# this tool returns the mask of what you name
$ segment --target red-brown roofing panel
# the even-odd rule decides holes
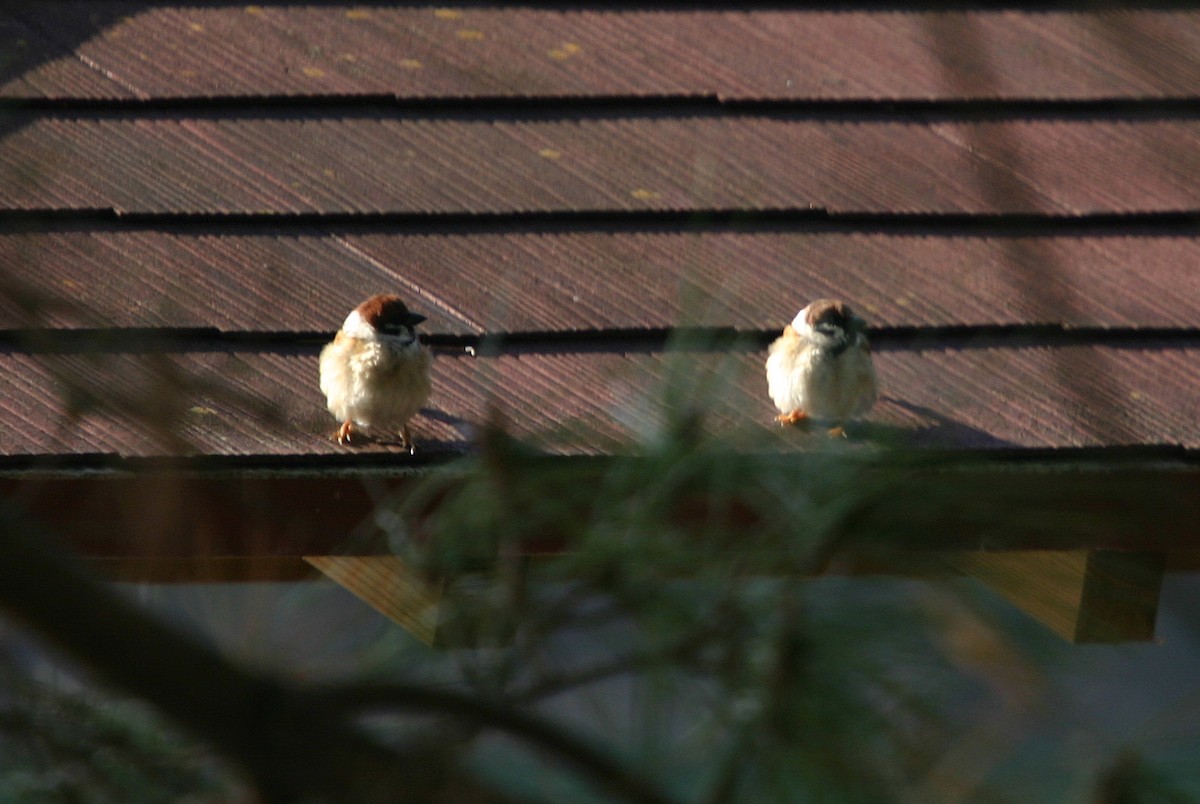
[[[350,119],[60,119],[33,116],[8,119],[12,131],[0,141],[0,205],[22,208],[113,208],[125,212],[398,212],[477,213],[538,211],[822,208],[837,212],[902,213],[1081,213],[1185,210],[1200,207],[1200,121],[1173,120],[958,123],[831,122],[744,117],[534,121]]]
[[[910,13],[890,11],[551,9],[473,6],[457,8],[234,5],[210,7],[157,7],[148,3],[28,3],[26,9],[7,7],[8,24],[35,28],[54,42],[31,42],[35,53],[6,75],[0,94],[13,96],[114,97],[304,95],[380,93],[417,97],[715,94],[732,98],[842,99],[1191,97],[1200,81],[1200,14],[1193,10],[1103,10],[1083,12],[961,11]]]
[[[474,234],[469,236],[348,235],[346,241],[382,265],[402,267],[409,282],[440,307],[461,311],[485,331],[527,331],[655,327],[686,325],[766,329],[781,327],[811,298],[840,297],[851,301],[875,326],[936,326],[1049,323],[1073,326],[1200,327],[1200,240],[1186,237],[951,237],[779,232],[709,232],[695,233]]]
[[[398,292],[430,319],[423,329],[436,333],[603,330],[687,325],[767,329],[780,327],[809,299],[834,295],[851,301],[874,326],[1053,324],[1100,327],[1199,327],[1200,311],[1200,239],[1185,237],[1113,236],[1081,237],[960,237],[778,232],[627,232],[407,234],[229,234],[98,230],[0,235],[0,328],[208,327],[249,332],[332,331],[357,302],[374,292]],[[15,292],[39,302],[32,312],[15,304]]]
[[[168,355],[33,356],[9,353],[0,355],[0,371],[14,380],[0,390],[0,454],[13,455],[113,453],[132,456],[189,453],[233,455],[333,453],[345,450],[324,438],[333,425],[316,385],[316,354],[223,353]],[[883,397],[861,434],[871,439],[960,448],[1173,445],[1200,448],[1200,403],[1193,391],[1200,379],[1200,348],[1163,348],[1150,344],[1145,348],[1072,347],[881,352],[877,357]],[[681,397],[710,412],[708,427],[741,447],[804,448],[808,435],[774,425],[762,367],[763,355],[607,353],[512,354],[498,357],[438,356],[430,407],[412,423],[419,444],[430,456],[463,449],[491,400],[502,406],[514,434],[541,437],[557,452],[597,453],[653,435],[665,420],[663,389],[669,376],[686,384]]]
[[[306,234],[260,234],[233,236],[102,229],[0,236],[0,329],[157,327],[168,328],[216,327],[223,330],[261,332],[334,331],[349,310],[374,292],[404,293],[428,317],[427,330],[443,332],[474,332],[473,320],[434,299],[416,284],[409,260],[388,264],[364,252],[342,237],[310,231]]]

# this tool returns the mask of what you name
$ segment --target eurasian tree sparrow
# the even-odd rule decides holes
[[[326,397],[328,409],[342,424],[332,437],[342,444],[351,442],[357,426],[366,427],[380,426],[399,430],[404,445],[414,452],[408,422],[422,407],[431,392],[431,352],[415,338],[414,326],[425,320],[424,316],[410,312],[399,297],[392,295],[375,295],[365,301],[349,314],[333,340],[323,348],[320,357],[320,388]]]
[[[833,421],[837,433],[845,421],[868,411],[877,399],[877,382],[863,320],[855,315],[849,306],[840,301],[821,299],[812,302],[800,311],[769,348],[766,370],[769,393],[780,413],[775,419],[782,424],[793,424],[811,418]]]

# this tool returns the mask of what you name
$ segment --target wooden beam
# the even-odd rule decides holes
[[[959,574],[977,578],[1066,640],[1079,643],[1153,640],[1158,598],[1165,572],[1200,572],[1200,552],[1163,554],[1140,552],[1087,551],[945,552],[913,551],[884,557],[845,553],[824,569],[824,574],[852,576],[887,575],[928,578]],[[166,584],[310,581],[324,574],[426,642],[442,642],[442,618],[454,614],[458,595],[445,599],[439,586],[410,572],[397,558],[381,556],[297,557],[261,556],[254,557],[138,558],[91,559],[86,563],[99,575],[111,581]]]
[[[866,576],[883,574],[931,578],[962,574],[982,581],[1017,607],[1072,643],[1110,643],[1152,640],[1165,562],[1161,553],[1082,551],[950,552],[918,552],[891,562],[868,559],[859,562],[851,555],[827,568],[827,574]],[[452,585],[448,590],[416,573],[398,558],[387,556],[306,557],[315,568],[427,643],[461,646],[472,644],[472,620],[480,620],[481,601]],[[444,627],[446,618],[455,619],[449,641]]]
[[[433,644],[437,629],[441,586],[428,580],[413,570],[402,560],[393,556],[309,556],[304,558],[326,576],[428,644]]]
[[[847,515],[827,567],[794,568],[793,572],[864,572],[872,565],[885,571],[918,574],[935,573],[953,556],[959,571],[980,577],[1069,640],[1093,642],[1151,638],[1164,568],[1195,565],[1200,543],[1200,466],[1081,466],[1052,470],[976,461],[957,466],[919,466],[904,470],[890,492],[866,501]],[[382,475],[377,471],[362,474],[153,472],[0,478],[0,492],[62,534],[64,546],[115,579],[175,582],[289,580],[304,577],[300,562],[306,561],[393,619],[431,640],[436,629],[437,595],[389,556],[379,514],[415,487],[411,474]],[[516,473],[533,470],[527,481],[557,482],[585,514],[595,485],[586,481],[612,468],[607,459],[523,458]],[[712,507],[706,494],[684,492],[674,509],[675,527],[726,527],[731,530],[772,527],[736,498]],[[542,528],[523,548],[530,554],[570,548],[565,537]],[[829,456],[794,455],[779,460],[779,471],[797,471],[797,483],[813,476],[812,461],[829,461]],[[420,536],[428,511],[412,513],[402,527]],[[452,490],[428,505],[454,504]]]
[[[1082,603],[1074,641],[1089,643],[1108,643],[1132,640],[1152,640],[1154,635],[1166,557],[1162,553],[1135,552],[1091,551],[1088,556],[1083,588]]]
[[[62,535],[66,548],[87,558],[293,557],[386,552],[386,542],[375,521],[380,501],[401,497],[414,486],[412,475],[287,473],[158,472],[0,477],[0,496],[19,505]],[[846,521],[842,540],[849,551],[884,544],[892,554],[918,550],[1090,550],[1200,552],[1200,466],[1072,467],[1068,470],[1003,466],[975,461],[960,466],[916,468],[906,473],[893,491],[870,501]],[[709,511],[703,495],[679,501],[679,524],[699,524],[718,516],[736,528],[764,527],[750,506]],[[609,467],[605,459],[588,459],[585,469],[572,475],[570,490],[586,506],[594,483]],[[823,456],[794,455],[781,466],[795,468],[799,484]],[[546,458],[549,477],[560,467],[579,467],[580,460]],[[545,552],[555,544],[556,534],[540,534],[530,551]],[[421,521],[407,523],[419,532]]]
[[[380,499],[405,483],[402,478],[375,479],[351,476],[198,474],[169,471],[107,475],[0,478],[0,495],[22,507],[60,535],[70,551],[87,558],[183,559],[278,556],[295,558],[336,553],[358,534],[378,536],[372,517]],[[367,537],[358,552],[382,547]]]
[[[1195,571],[1200,557],[1195,552],[1166,558],[1158,553],[1121,553],[1109,551],[1028,551],[975,553],[917,552],[894,556],[892,560],[847,554],[825,569],[825,574],[855,576],[888,575],[929,578],[962,574],[980,580],[1060,636],[1075,643],[1104,643],[1152,640],[1162,579],[1165,571]],[[91,559],[87,563],[97,574],[111,581],[167,584],[277,582],[309,581],[325,575],[427,643],[446,644],[443,619],[457,616],[454,632],[462,632],[473,603],[444,595],[441,586],[414,573],[398,558],[387,556],[316,556],[304,557],[146,558]]]
[[[947,555],[948,562],[964,574],[979,579],[1019,608],[1068,640],[1077,643],[1105,643],[1152,640],[1165,563],[1164,556],[1156,552],[1074,551],[992,552],[956,553]]]

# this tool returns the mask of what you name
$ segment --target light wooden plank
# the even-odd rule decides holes
[[[421,576],[399,558],[392,556],[305,556],[304,560],[311,564],[328,577],[426,643],[432,643],[436,635],[441,587]]]

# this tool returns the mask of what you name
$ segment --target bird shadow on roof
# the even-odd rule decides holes
[[[965,424],[927,407],[884,395],[881,400],[892,406],[919,417],[925,424],[914,426],[899,426],[873,422],[861,423],[853,429],[855,435],[872,441],[912,447],[950,447],[962,449],[985,449],[1014,448],[1020,446],[1014,442],[999,438],[984,430]]]

